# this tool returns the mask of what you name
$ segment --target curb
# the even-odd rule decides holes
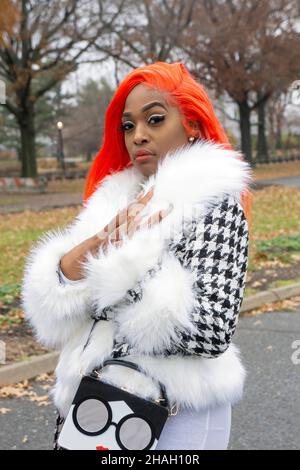
[[[266,291],[261,292],[257,294],[245,298],[242,304],[240,312],[241,314],[248,311],[258,308],[265,304],[269,303],[273,303],[282,300],[295,296],[300,295],[300,283],[296,283],[288,286],[285,286]]]
[[[40,374],[53,372],[57,364],[59,352],[55,351],[56,352],[47,353],[39,356],[35,356],[28,360],[5,366],[1,367],[0,372],[0,386],[11,385],[25,380],[34,378]]]
[[[0,369],[0,387],[2,386],[14,384],[28,379],[32,379],[41,374],[46,373],[51,373],[55,370],[59,356],[59,351],[55,351],[38,356],[33,357],[27,361],[18,362],[18,363],[6,366],[2,366]],[[296,283],[288,286],[285,286],[256,294],[244,299],[240,312],[241,314],[248,311],[258,308],[267,303],[272,303],[295,296],[300,295],[300,283]]]

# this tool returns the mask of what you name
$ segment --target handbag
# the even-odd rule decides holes
[[[160,388],[160,398],[155,400],[144,399],[130,392],[124,387],[119,388],[101,381],[101,370],[107,365],[115,364],[129,367],[147,375],[145,371],[137,364],[123,359],[107,359],[101,366],[82,378],[59,436],[58,443],[64,450],[154,450],[158,443],[159,438],[168,418],[177,414],[178,408],[176,404],[170,405],[166,392],[165,387],[160,381],[156,380]]]

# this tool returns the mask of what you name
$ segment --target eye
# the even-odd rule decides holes
[[[154,124],[156,124],[164,120],[165,119],[165,115],[154,114],[153,116],[152,114],[148,120],[148,122],[155,120]],[[131,129],[130,126],[129,128],[126,126],[129,126],[133,123],[131,121],[127,121],[121,124],[120,130],[127,131]]]
[[[149,122],[153,119],[156,119],[156,123],[157,123],[164,120],[165,116],[163,115],[153,115],[149,118],[148,122]]]

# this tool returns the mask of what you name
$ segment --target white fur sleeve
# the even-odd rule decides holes
[[[46,232],[33,246],[26,260],[21,293],[22,306],[26,317],[33,327],[38,341],[49,348],[60,348],[85,320],[89,318],[90,304],[90,293],[88,285],[84,279],[75,284],[65,284],[60,281],[58,274],[59,259],[76,245],[67,229],[59,229]]]

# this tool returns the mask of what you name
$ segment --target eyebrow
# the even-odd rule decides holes
[[[167,108],[164,105],[164,104],[158,101],[154,101],[154,102],[149,103],[145,105],[142,109],[142,112],[144,112],[155,106],[160,106],[164,108],[167,112]],[[122,117],[126,117],[131,115],[131,113],[130,112],[126,112],[122,114]]]

